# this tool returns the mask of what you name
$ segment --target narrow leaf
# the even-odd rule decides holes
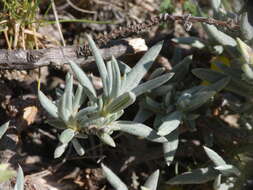
[[[131,92],[126,92],[115,99],[110,103],[106,106],[105,110],[106,114],[107,112],[109,113],[113,113],[123,110],[135,102],[136,98],[135,94]]]
[[[128,190],[127,186],[121,181],[121,180],[113,171],[103,164],[101,164],[101,166],[103,170],[103,172],[106,178],[115,190]]]
[[[219,11],[219,8],[221,4],[221,0],[211,0],[211,4],[213,9],[217,12]]]
[[[55,118],[58,118],[58,113],[56,105],[43,94],[45,93],[42,93],[39,89],[38,91],[38,97],[40,102],[42,106],[50,115],[51,116]]]
[[[189,72],[190,65],[192,62],[192,56],[188,56],[186,57],[180,62],[174,66],[171,72],[175,73],[175,74],[171,80],[169,82],[171,83],[180,81],[184,79]]]
[[[228,85],[230,81],[230,77],[225,77],[227,78],[224,78],[208,86],[207,85],[207,89],[214,90],[216,93],[221,91],[222,90]]]
[[[156,190],[157,188],[159,176],[159,170],[156,170],[153,174],[152,173],[146,181],[144,185],[144,187],[148,188],[150,190]]]
[[[107,71],[104,61],[101,55],[100,51],[97,47],[95,43],[91,37],[90,35],[86,35],[87,38],[91,49],[97,65],[100,75],[100,76],[102,80],[104,92],[106,97],[108,97],[109,93],[109,86],[108,86],[106,81],[107,81],[108,74]]]
[[[216,178],[213,184],[213,189],[216,190],[220,190],[221,182],[221,174],[219,174]]]
[[[67,124],[69,120],[71,113],[69,109],[68,111],[67,104],[67,95],[65,92],[62,97],[60,99],[58,107],[58,113],[60,118]]]
[[[95,89],[92,83],[88,77],[78,65],[71,60],[70,59],[68,60],[73,71],[76,75],[77,78],[80,83],[84,88],[85,91],[91,100],[97,99],[95,98],[97,97]]]
[[[99,139],[105,143],[106,144],[112,147],[116,147],[116,145],[113,139],[109,134],[105,133],[100,133],[102,134],[98,134]]]
[[[79,156],[83,156],[85,153],[85,152],[84,148],[80,145],[79,141],[75,138],[73,138],[72,141],[71,141],[75,150],[78,154]]]
[[[24,182],[25,184],[24,174],[22,168],[19,166],[18,170],[16,183],[14,187],[14,190],[24,190]]]
[[[121,81],[121,76],[119,67],[117,61],[113,56],[112,58],[112,69],[113,75],[112,90],[111,98],[114,98],[118,97],[119,93],[120,93]]]
[[[192,72],[194,75],[202,80],[203,80],[213,83],[226,77],[228,76],[224,74],[219,72],[208,69],[196,68],[198,69],[193,69]]]
[[[226,163],[223,159],[223,158],[219,156],[216,152],[209,148],[205,146],[203,146],[204,149],[209,158],[210,158],[215,165],[216,166],[222,165],[226,165]]]
[[[236,46],[236,42],[233,38],[217,29],[214,25],[204,24],[203,25],[208,34],[217,42],[224,46],[236,47],[234,46]]]
[[[249,13],[245,12],[241,15],[240,30],[242,33],[243,38],[246,40],[252,40],[253,38],[253,27],[249,22],[248,18],[248,14]]]
[[[78,110],[84,102],[86,98],[86,94],[85,96],[83,88],[79,83],[74,97],[73,106],[73,111],[77,113]]]
[[[72,75],[68,73],[66,77],[66,85],[64,93],[66,93],[66,107],[70,112],[71,113],[73,112],[72,108],[73,110],[73,75]]]
[[[163,41],[161,41],[149,49],[145,54],[132,69],[128,74],[127,77],[126,81],[125,81],[123,86],[122,93],[125,92],[129,91],[136,87],[152,65],[153,64],[161,49],[163,44]]]
[[[51,118],[47,120],[47,123],[52,126],[59,129],[66,129],[67,126],[66,125],[62,120],[58,119]]]
[[[178,147],[179,138],[178,140],[179,131],[180,130],[176,129],[174,131],[164,137],[168,140],[167,141],[166,143],[163,143],[163,147],[164,157],[167,165],[170,166],[170,165],[174,159],[175,154]]]
[[[154,79],[148,81],[139,85],[132,90],[132,91],[136,96],[136,97],[144,93],[160,86],[166,82],[173,77],[174,73],[169,73],[165,74],[161,76],[157,77]]]
[[[142,123],[144,122],[154,114],[152,112],[147,110],[140,107],[138,111],[133,120],[135,122]]]
[[[166,115],[163,119],[163,122],[158,129],[158,135],[160,135],[164,136],[169,134],[176,129],[179,125],[182,119],[182,115],[183,116],[181,112],[180,111],[176,111],[171,114],[167,116]]]
[[[117,121],[112,124],[112,128],[114,126],[116,130],[120,129],[119,130],[127,133],[133,135],[141,137],[154,142],[162,143],[167,142],[167,139],[164,137],[159,136],[156,132],[156,131],[149,127],[143,124],[134,122],[132,121]]]
[[[233,175],[240,176],[241,174],[241,173],[235,166],[226,164],[224,165],[220,165],[214,168],[223,174],[225,176],[229,176]]]
[[[149,75],[149,80],[153,79],[163,74],[165,74],[163,73],[167,70],[163,67],[160,67],[158,68],[152,72],[150,76]]]
[[[106,80],[108,81],[106,81],[107,83],[108,89],[110,97],[111,97],[113,81],[113,76],[112,65],[112,61],[108,61],[106,65],[108,74],[108,76]]]
[[[173,38],[172,41],[176,43],[190,45],[192,47],[196,48],[201,49],[205,47],[205,45],[202,41],[201,43],[201,39],[196,37],[180,37],[176,38]]]
[[[9,121],[0,126],[0,139],[1,139],[3,135],[4,135],[7,130],[9,126]]]
[[[204,91],[200,91],[195,94],[191,97],[190,102],[188,104],[186,103],[184,108],[182,108],[182,111],[187,111],[187,112],[196,110],[197,109],[209,101],[216,93],[215,91],[211,91],[207,90],[206,91],[202,90]]]
[[[214,180],[219,174],[219,172],[212,168],[198,168],[200,169],[195,169],[190,172],[187,172],[180,175],[176,176],[168,181],[167,183],[170,184],[181,184],[179,185],[188,184],[200,184],[205,183],[209,181]]]
[[[77,114],[76,119],[78,120],[82,120],[86,117],[87,117],[88,114],[96,113],[95,112],[99,109],[95,106],[89,106],[91,107],[87,107],[80,110]]]
[[[62,144],[67,144],[72,140],[75,135],[75,131],[72,129],[67,129],[63,131],[60,136],[59,139]]]
[[[65,151],[67,148],[68,144],[62,144],[60,143],[57,147],[54,152],[54,158],[59,158],[61,155],[62,157],[62,155]]]

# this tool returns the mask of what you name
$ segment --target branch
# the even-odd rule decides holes
[[[74,61],[82,66],[93,62],[94,58],[92,57],[89,49],[87,49],[87,46],[67,46],[65,47],[51,48],[36,50],[0,50],[0,69],[16,69],[20,70],[33,69],[44,66],[49,66],[49,65],[57,67],[61,66],[67,63],[66,58],[70,59]],[[110,59],[112,55],[117,58],[125,54],[135,53],[144,51],[148,50],[144,40],[140,38],[131,39],[119,40],[110,45],[110,44],[100,50],[103,57],[106,60]]]
[[[116,40],[128,37],[137,34],[141,32],[146,31],[155,25],[166,22],[172,22],[179,21],[183,23],[188,31],[193,23],[200,22],[209,24],[213,25],[226,27],[230,29],[239,29],[240,27],[231,21],[222,21],[211,18],[199,17],[192,16],[188,15],[170,15],[166,13],[148,19],[141,23],[119,28],[106,35],[103,35],[95,40],[97,44],[101,48],[101,52],[105,60],[113,56],[117,57],[129,53],[136,53],[136,48],[138,48],[128,44],[130,43],[126,40],[121,40],[114,42],[111,40]],[[51,48],[38,50],[0,50],[0,69],[32,69],[44,66],[52,65],[57,66],[61,66],[66,62],[66,58],[71,59],[82,65],[90,63],[95,60],[91,57],[91,52],[87,44],[82,46],[71,46],[55,48]]]

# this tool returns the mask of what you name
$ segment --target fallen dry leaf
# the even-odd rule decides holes
[[[38,108],[35,106],[30,106],[25,108],[24,109],[23,118],[27,123],[28,127],[30,125],[35,121],[37,113],[38,113]]]

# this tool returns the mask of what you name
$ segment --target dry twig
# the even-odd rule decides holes
[[[85,64],[89,63],[94,60],[91,57],[91,52],[87,44],[79,47],[75,46],[62,47],[56,48],[52,48],[37,50],[0,50],[0,68],[5,69],[31,69],[43,66],[52,65],[61,65],[66,63],[65,57],[76,61],[80,64]],[[103,35],[95,40],[100,48],[103,47],[101,50],[104,57],[106,60],[112,56],[118,57],[126,53],[133,53],[133,47],[129,46],[124,40],[112,43],[108,47],[108,43],[114,40],[125,38],[139,33],[147,30],[153,26],[161,23],[168,22],[172,22],[179,21],[183,23],[189,29],[192,23],[200,22],[212,25],[227,27],[227,28],[235,30],[239,29],[238,25],[230,21],[222,21],[211,18],[199,17],[192,16],[188,15],[177,15],[161,14],[144,21],[143,23],[131,25],[126,27],[121,27],[117,29],[106,35]]]

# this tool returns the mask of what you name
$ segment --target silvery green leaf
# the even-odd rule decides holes
[[[112,124],[112,130],[115,126],[115,130],[119,130],[129,134],[141,137],[154,142],[162,143],[167,142],[167,139],[164,137],[159,136],[156,132],[156,131],[149,127],[143,124],[134,122],[132,121],[117,121],[113,123]]]
[[[216,66],[225,74],[231,77],[232,78],[240,78],[240,77],[242,73],[243,72],[235,68],[230,67],[220,62],[214,62],[215,66]]]
[[[106,80],[110,96],[111,97],[112,90],[113,80],[113,76],[112,65],[112,61],[108,61],[106,65],[107,70],[108,74],[108,76]]]
[[[22,168],[20,166],[19,164],[19,166],[17,176],[16,185],[15,183],[14,190],[24,190],[24,182],[25,184],[24,174]]]
[[[163,147],[164,157],[167,165],[170,166],[170,165],[174,159],[175,154],[177,149],[179,140],[178,139],[179,132],[178,129],[176,129],[169,134],[164,137],[168,140],[167,141],[166,143],[163,143]]]
[[[176,43],[190,45],[192,47],[196,48],[201,49],[205,47],[205,45],[202,41],[201,43],[201,39],[197,37],[180,37],[176,38],[173,38],[172,41]]]
[[[167,107],[171,104],[172,96],[172,91],[167,91],[169,92],[165,95],[164,102],[165,106]]]
[[[62,97],[60,99],[58,107],[58,113],[60,118],[67,124],[71,115],[71,113],[69,109],[68,111],[67,100],[67,95],[65,92]]]
[[[135,118],[132,120],[139,123],[143,123],[144,122],[154,114],[150,111],[144,109],[140,107],[136,115],[135,114]]]
[[[210,158],[215,165],[216,166],[222,165],[226,165],[226,163],[221,156],[219,156],[216,152],[209,148],[205,146],[203,146],[204,149],[209,158]]]
[[[109,86],[107,86],[107,81],[106,83],[108,75],[106,67],[103,59],[101,55],[100,51],[97,47],[95,43],[91,37],[90,35],[86,35],[89,44],[94,57],[100,74],[100,76],[102,80],[104,92],[105,96],[108,97],[109,93]]]
[[[157,134],[163,136],[170,134],[173,131],[179,126],[183,115],[182,114],[180,111],[176,111],[168,115],[163,118],[163,123],[159,126]]]
[[[174,82],[178,83],[178,81],[180,81],[184,79],[185,77],[189,72],[190,65],[192,62],[192,56],[188,56],[186,57],[185,57],[182,61],[175,65],[171,71],[171,72],[175,73],[175,74],[171,80],[169,81],[170,83]]]
[[[112,91],[110,99],[111,98],[115,98],[119,96],[121,85],[121,75],[119,67],[117,61],[113,56],[112,58],[112,74],[113,72],[112,77],[113,75],[112,84]]]
[[[69,144],[62,144],[60,143],[57,147],[54,152],[54,158],[59,158],[61,155],[62,157],[62,155],[65,151],[68,145]]]
[[[72,69],[81,85],[84,87],[84,90],[90,99],[92,100],[96,99],[97,96],[96,93],[95,89],[92,83],[88,77],[78,65],[71,60],[70,59],[68,60]]]
[[[40,102],[42,106],[52,117],[57,118],[58,118],[58,113],[56,105],[44,95],[44,93],[39,90],[38,91],[38,97]]]
[[[152,72],[150,76],[149,75],[149,80],[153,79],[163,74],[166,70],[164,67],[160,67],[158,68]]]
[[[158,102],[147,96],[146,95],[145,100],[146,106],[142,105],[143,109],[144,108],[146,107],[149,111],[150,110],[154,112],[160,112],[160,111],[162,108],[163,104]]]
[[[163,41],[162,41],[160,42],[159,42],[148,50],[145,54],[132,69],[128,74],[126,80],[122,86],[121,93],[130,91],[138,85],[153,63],[158,55],[163,45]]]
[[[73,110],[73,74],[72,76],[69,72],[66,76],[65,82],[66,80],[66,85],[64,93],[66,93],[66,107],[70,112],[71,113],[73,112],[72,108]]]
[[[83,156],[85,153],[85,152],[84,148],[80,145],[79,141],[75,138],[73,138],[72,141],[71,141],[75,150],[78,154],[79,156]]]
[[[216,93],[221,91],[222,90],[228,85],[230,81],[230,77],[225,77],[227,78],[224,78],[208,86],[207,85],[207,89],[214,90]]]
[[[49,118],[51,119],[47,120],[47,123],[52,126],[59,129],[66,129],[67,126],[66,125],[62,120],[58,119],[51,118],[53,119]]]
[[[243,64],[242,67],[241,67],[244,73],[244,75],[247,79],[252,80],[253,80],[253,71],[249,64]]]
[[[126,74],[130,72],[131,71],[131,67],[128,66],[128,65],[123,62],[119,60],[118,63],[119,68],[121,72],[121,73]]]
[[[150,189],[143,186],[139,187],[142,189],[140,190],[150,190]]]
[[[113,113],[109,115],[107,115],[106,119],[108,120],[105,122],[110,123],[117,120],[124,114],[124,110],[121,110],[121,111],[114,113]]]
[[[103,164],[101,164],[101,166],[103,170],[103,172],[106,178],[115,190],[128,190],[127,186],[121,181],[121,180],[113,171]]]
[[[241,16],[240,29],[242,33],[243,38],[246,40],[252,40],[253,36],[253,28],[251,24],[249,23],[248,18],[248,13],[246,12],[244,12]]]
[[[144,187],[148,188],[150,190],[156,190],[157,188],[159,177],[159,170],[157,170],[149,176],[144,185]]]
[[[192,72],[195,76],[201,79],[212,83],[216,82],[221,79],[226,77],[228,76],[224,74],[219,72],[208,69],[205,69],[199,68],[197,69],[193,69]],[[235,79],[231,78],[231,82],[226,86],[226,89],[242,96],[247,97],[251,97],[252,95],[252,93],[249,86],[247,88],[245,82],[241,82],[240,79]]]
[[[166,117],[162,114],[156,114],[155,116],[154,123],[153,124],[155,128],[157,128],[165,121],[163,119]]]
[[[103,109],[104,103],[105,105],[103,98],[102,97],[98,97],[97,102],[98,110],[99,110]]]
[[[192,111],[197,109],[203,105],[204,104],[208,102],[216,93],[215,91],[211,91],[207,90],[208,91],[201,91],[196,94],[193,95],[191,99],[190,104],[184,108],[183,107],[183,111]]]
[[[159,86],[160,86],[166,82],[173,77],[174,73],[168,73],[161,76],[157,77],[156,78],[143,83],[139,85],[133,89],[132,90],[133,93],[137,96],[138,96],[146,92],[158,87]]]
[[[193,69],[192,72],[194,75],[202,80],[205,80],[212,83],[222,79],[223,78],[227,77],[228,76],[220,72],[216,71],[215,71],[208,69],[196,68],[198,69]]]
[[[204,23],[203,25],[205,29],[209,36],[215,40],[217,42],[223,45],[224,46],[226,46],[235,47],[237,43],[235,42],[237,41],[228,35],[224,33],[219,30],[213,25],[206,24]]]
[[[217,12],[219,12],[219,8],[221,4],[221,0],[211,0],[211,4],[213,9]]]
[[[213,53],[216,55],[221,55],[224,51],[224,47],[221,45],[216,45],[212,47],[213,49]]]
[[[125,92],[125,93],[121,95],[115,99],[110,103],[106,106],[106,108],[105,112],[112,113],[113,113],[123,110],[135,102],[136,98],[135,94],[131,92]]]
[[[101,133],[97,135],[101,141],[108,145],[112,147],[116,147],[116,145],[113,139],[109,134],[105,133]]]
[[[1,139],[3,135],[4,135],[7,130],[9,126],[9,121],[0,126],[0,139]]]
[[[100,115],[95,115],[95,116],[85,119],[79,121],[81,127],[84,128],[91,126],[103,126],[106,122],[107,121],[105,117],[103,117]]]
[[[85,118],[85,120],[88,114],[92,114],[96,112],[98,109],[96,106],[89,106],[91,107],[87,107],[82,109],[77,113],[76,118],[77,120],[81,120]]]
[[[195,169],[189,172],[186,172],[180,175],[176,176],[168,181],[167,184],[181,184],[179,185],[188,184],[200,184],[205,183],[209,181],[214,180],[219,174],[219,172],[212,168],[198,168],[200,169]]]
[[[60,136],[59,139],[62,144],[67,144],[72,140],[75,135],[75,130],[71,129],[67,129],[63,131]]]
[[[214,169],[218,170],[221,174],[225,176],[229,176],[233,175],[240,176],[241,174],[241,173],[236,167],[232,165],[224,164],[225,165],[220,165],[214,168]]]
[[[75,138],[86,139],[88,138],[88,135],[80,133],[77,133],[75,136]]]
[[[216,178],[213,184],[213,189],[216,190],[220,190],[219,187],[220,189],[221,183],[221,174],[219,174]]]
[[[156,87],[158,88],[152,90],[152,96],[164,96],[168,93],[173,91],[174,87],[174,85],[170,84],[166,84],[164,85],[163,85],[159,87]],[[171,79],[169,80],[175,79],[173,79],[174,77]]]
[[[240,51],[242,57],[245,62],[249,64],[253,64],[253,49],[243,41],[239,38],[235,39],[237,40],[238,47],[237,45],[239,51]]]
[[[83,88],[79,83],[74,97],[73,104],[73,111],[75,112],[79,111],[78,110],[84,102],[86,98],[86,95],[84,93]]]

